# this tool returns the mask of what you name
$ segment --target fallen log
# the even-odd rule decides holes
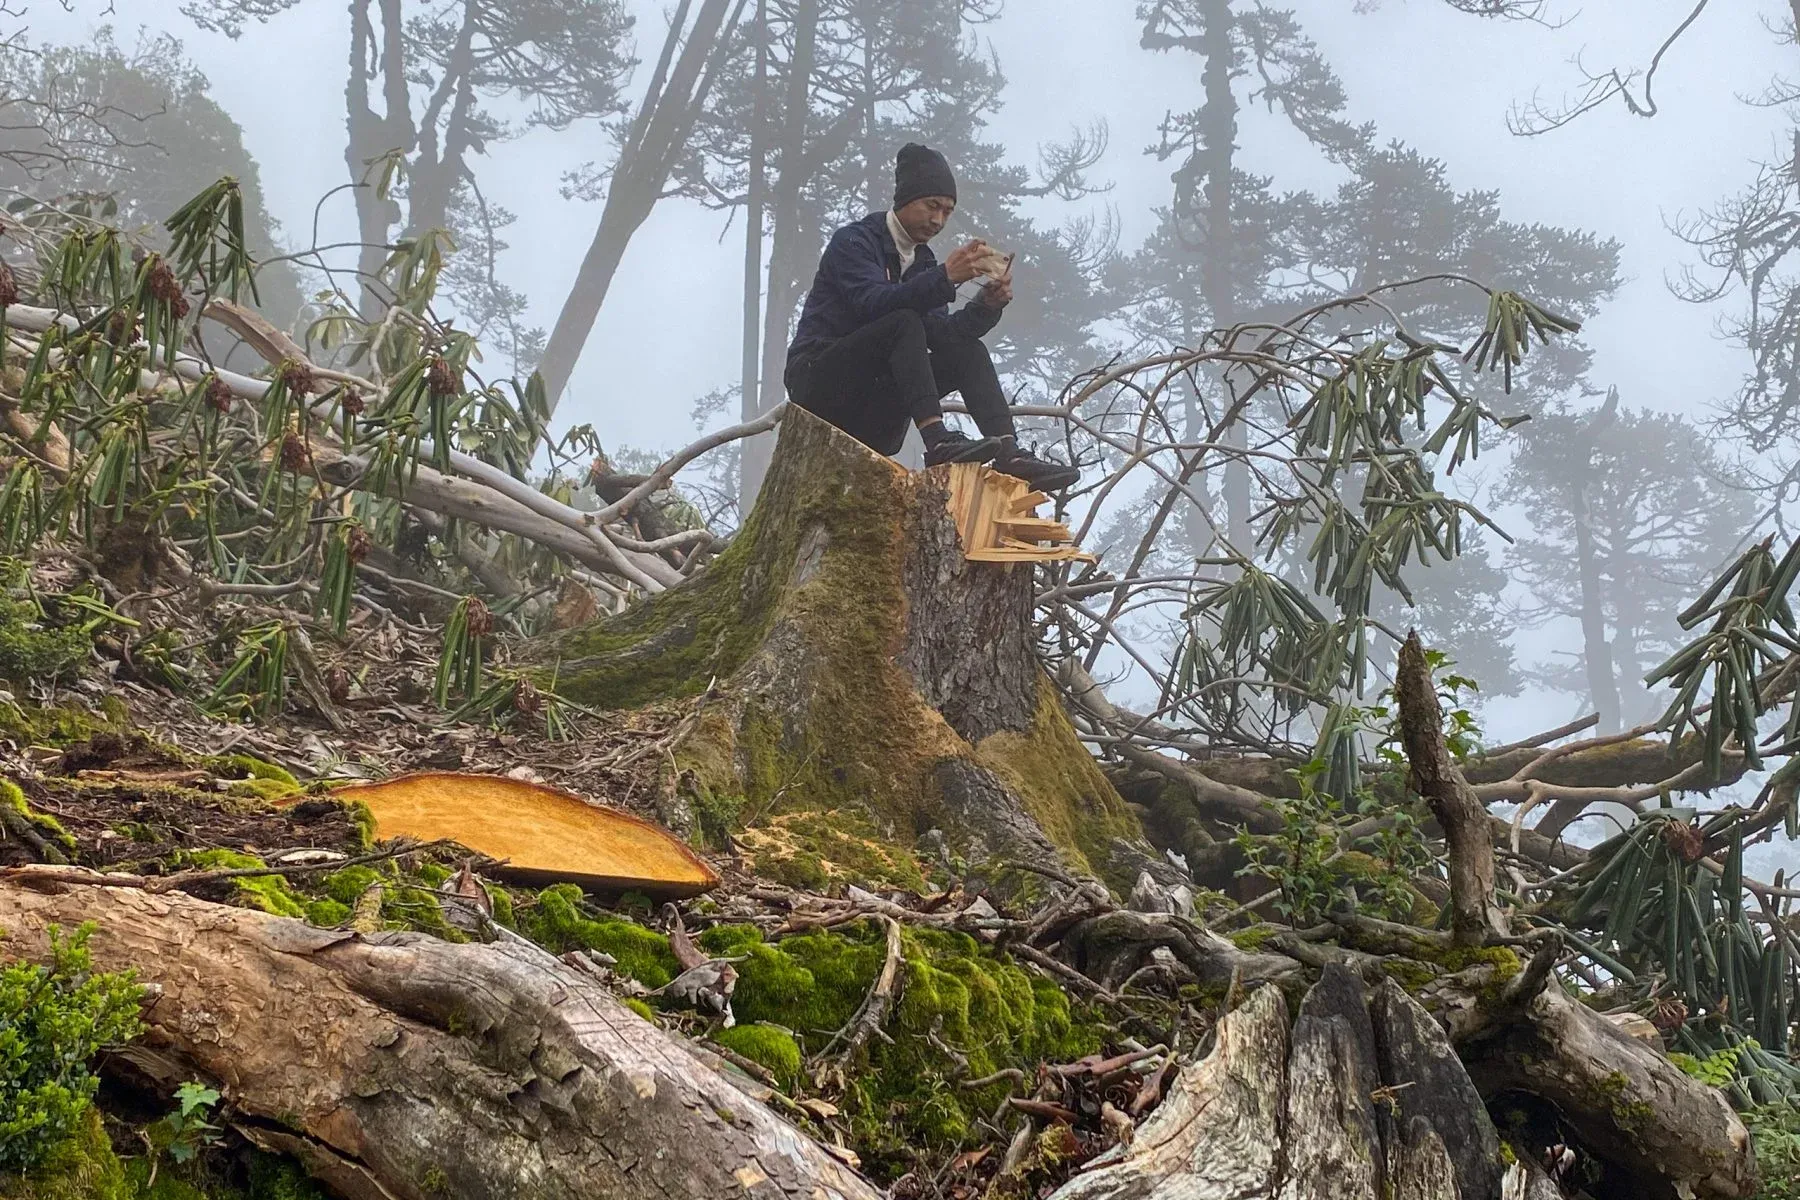
[[[1290,1036],[1286,1002],[1276,986],[1263,986],[1219,1023],[1212,1053],[1180,1068],[1163,1104],[1138,1126],[1133,1141],[1101,1155],[1055,1193],[1052,1200],[1357,1200],[1376,1196],[1421,1200],[1545,1200],[1560,1193],[1536,1163],[1550,1146],[1502,1140],[1486,1107],[1498,1095],[1528,1095],[1553,1109],[1607,1183],[1596,1195],[1666,1200],[1740,1200],[1755,1193],[1758,1178],[1748,1136],[1720,1093],[1681,1073],[1657,1050],[1628,1036],[1551,985],[1512,1018],[1504,1033],[1459,1054],[1433,1016],[1390,978],[1368,995],[1349,967],[1332,962],[1306,995]]]
[[[527,944],[454,944],[416,933],[344,933],[187,897],[108,887],[51,885],[46,891],[0,883],[0,922],[8,955],[45,958],[50,926],[98,925],[90,944],[97,970],[133,970],[153,991],[144,1016],[149,1032],[121,1056],[157,1081],[208,1078],[224,1093],[237,1128],[258,1146],[292,1154],[316,1176],[350,1200],[530,1196],[556,1200],[685,1200],[700,1196],[819,1200],[878,1200],[877,1189],[705,1063],[696,1051],[638,1017],[602,987]]]
[[[1633,1036],[1553,986],[1542,990],[1526,1008],[1524,1021],[1510,1025],[1500,1037],[1462,1050],[1472,1076],[1485,1095],[1516,1088],[1550,1102],[1590,1153],[1604,1160],[1611,1175],[1644,1200],[1672,1200],[1676,1197],[1749,1197],[1757,1191],[1757,1166],[1747,1128],[1718,1090],[1702,1085],[1681,1071],[1657,1048]]]

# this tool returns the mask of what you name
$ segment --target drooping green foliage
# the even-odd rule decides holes
[[[1695,809],[1666,806],[1649,811],[1629,829],[1596,848],[1582,872],[1586,877],[1557,922],[1574,946],[1626,996],[1643,1001],[1668,1027],[1691,1072],[1729,1089],[1741,1103],[1766,1103],[1790,1097],[1800,1083],[1800,1071],[1787,1058],[1795,991],[1794,958],[1787,939],[1752,921],[1743,874],[1743,847],[1752,818],[1733,808],[1700,821]],[[1722,853],[1723,867],[1715,872],[1705,859],[1709,852]]]
[[[52,1150],[78,1132],[98,1083],[89,1066],[94,1055],[104,1047],[125,1041],[139,1033],[139,988],[130,974],[93,972],[87,942],[93,930],[90,924],[70,933],[53,927],[50,931],[51,961],[45,965],[17,962],[0,966],[0,1174],[28,1172],[39,1166]]]

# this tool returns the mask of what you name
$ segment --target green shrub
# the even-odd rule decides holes
[[[17,560],[0,558],[0,678],[17,681],[66,677],[85,661],[91,646],[91,633],[80,627],[56,628],[47,625],[43,611],[24,585],[25,568]]]
[[[1748,1110],[1742,1114],[1753,1135],[1762,1184],[1756,1200],[1800,1200],[1800,1108],[1791,1103],[1775,1103]]]
[[[19,962],[0,967],[0,1172],[26,1172],[42,1164],[48,1155],[80,1130],[97,1083],[87,1063],[104,1046],[128,1040],[139,1032],[139,989],[133,974],[93,972],[86,944],[93,928],[90,922],[68,937],[56,925],[49,928],[53,962],[48,966]]]

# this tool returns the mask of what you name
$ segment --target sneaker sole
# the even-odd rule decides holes
[[[962,463],[989,463],[996,457],[1000,449],[998,440],[989,438],[973,442],[961,450],[957,455],[933,461],[928,453],[925,459],[925,465],[929,467]]]
[[[1036,490],[1046,492],[1061,491],[1079,482],[1081,477],[1080,471],[1076,468],[1068,467],[1055,471],[1041,470],[1033,473],[1023,470],[1014,471],[1002,466],[995,466],[996,470],[1024,480]]]

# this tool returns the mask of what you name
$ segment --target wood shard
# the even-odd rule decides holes
[[[968,561],[1097,561],[1074,544],[1074,535],[1064,523],[1036,516],[1035,508],[1049,498],[1043,493],[1032,491],[1024,481],[981,464],[951,465],[949,507]]]
[[[720,881],[716,873],[677,838],[653,824],[555,788],[495,775],[432,772],[406,775],[378,783],[348,786],[334,793],[343,800],[365,803],[374,817],[376,838],[448,839],[499,862],[493,873],[536,884],[565,881],[602,891],[638,890],[657,897],[689,897],[709,890]]]

